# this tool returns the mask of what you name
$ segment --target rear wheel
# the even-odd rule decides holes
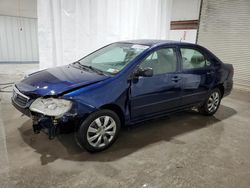
[[[218,109],[220,105],[221,99],[221,93],[219,89],[217,88],[216,88],[212,90],[204,103],[199,109],[200,112],[205,115],[211,115],[215,114]]]
[[[91,152],[96,152],[101,151],[107,148],[112,145],[117,138],[120,128],[120,120],[117,114],[114,112],[110,110],[101,110],[96,112],[95,112],[88,117],[81,125],[77,133],[76,138],[77,143],[82,147]]]

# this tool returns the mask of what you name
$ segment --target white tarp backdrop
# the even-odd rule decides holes
[[[92,51],[109,43],[121,40],[149,38],[150,39],[168,39],[169,37],[172,0],[38,0],[38,32],[40,67],[40,69],[71,63],[86,55]]]

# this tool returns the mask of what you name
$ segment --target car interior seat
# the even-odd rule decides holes
[[[173,72],[176,70],[176,58],[175,53],[173,54],[174,53],[169,53],[168,49],[165,49],[157,51],[158,60],[157,65],[155,68],[156,69],[155,72],[159,74]]]
[[[205,66],[205,60],[203,56],[199,54],[200,55],[196,55],[194,54],[191,59],[190,64],[191,64],[193,68],[200,68]]]

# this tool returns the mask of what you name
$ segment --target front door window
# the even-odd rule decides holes
[[[149,67],[153,69],[153,71],[154,75],[158,75],[167,73],[176,72],[177,62],[175,49],[171,48],[163,48],[165,49],[160,49],[152,53],[140,64],[140,68],[145,68]]]

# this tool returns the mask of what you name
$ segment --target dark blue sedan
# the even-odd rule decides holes
[[[112,43],[69,65],[43,70],[32,74],[14,86],[12,104],[20,111],[33,119],[33,129],[36,134],[42,130],[49,134],[49,138],[53,138],[66,127],[74,128],[78,144],[91,152],[100,151],[106,149],[116,140],[121,126],[132,124],[190,108],[195,107],[203,114],[212,115],[218,110],[221,99],[231,92],[233,83],[232,79],[234,71],[232,65],[223,63],[207,49],[198,45],[180,42],[157,40],[135,40]]]

